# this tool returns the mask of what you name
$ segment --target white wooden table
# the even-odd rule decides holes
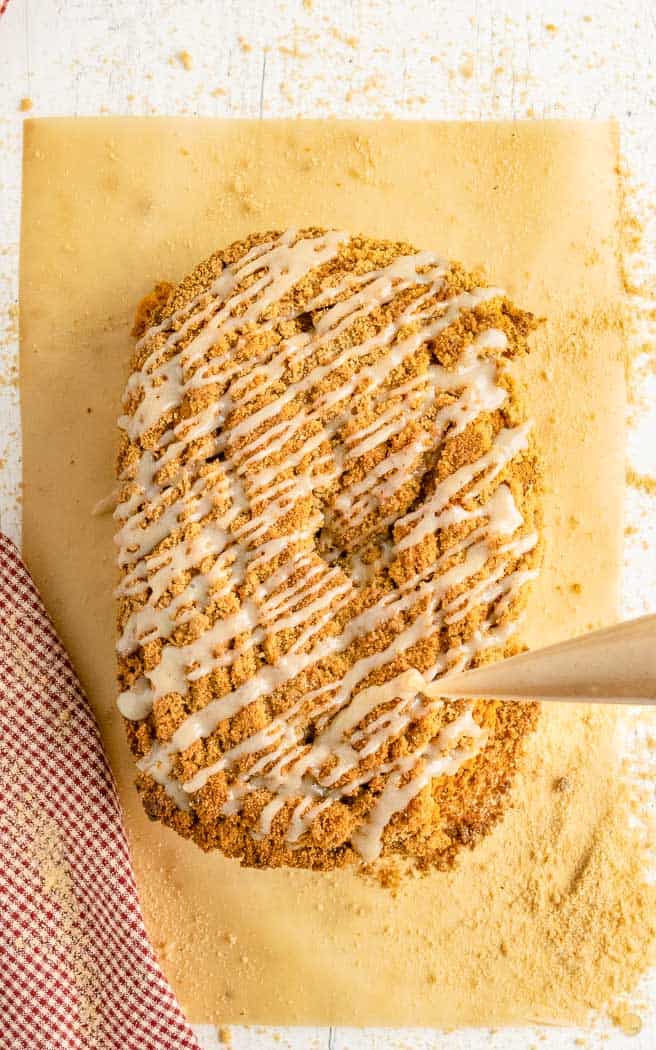
[[[635,198],[645,221],[646,269],[655,276],[656,210],[649,208],[656,186],[656,9],[646,0],[577,0],[539,5],[525,0],[418,0],[404,3],[391,0],[18,0],[12,0],[0,23],[0,523],[17,540],[20,534],[20,441],[16,382],[19,212],[22,99],[31,99],[29,115],[178,114],[227,117],[327,116],[486,119],[534,117],[616,117],[620,121],[624,156],[635,182],[642,183]],[[526,1029],[451,1033],[336,1029],[231,1029],[235,1050],[287,1047],[302,1050],[510,1050],[620,1047],[627,1037],[598,1023],[594,1032]],[[638,530],[628,539],[624,595],[626,616],[656,609],[656,502],[643,492],[628,489],[628,511]],[[633,406],[630,457],[635,470],[656,475],[656,400],[656,374],[646,369],[641,384],[643,405]],[[656,1045],[656,979],[645,983],[645,994],[655,1005],[630,1043],[632,1050],[652,1050]],[[217,1032],[206,1026],[198,1030],[204,1048],[218,1047]]]

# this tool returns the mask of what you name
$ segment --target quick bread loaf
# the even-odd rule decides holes
[[[472,666],[517,651],[516,635],[540,552],[539,471],[520,394],[508,372],[509,360],[524,353],[535,319],[460,265],[408,245],[315,228],[258,234],[216,253],[177,286],[161,284],[139,306],[135,328],[137,340],[120,424],[118,534],[118,704],[139,769],[138,784],[147,812],[208,849],[219,849],[249,865],[331,868],[348,863],[378,866],[394,855],[421,866],[448,866],[463,845],[473,845],[503,813],[525,737],[536,722],[536,705],[447,702],[439,698],[439,676],[448,669]]]

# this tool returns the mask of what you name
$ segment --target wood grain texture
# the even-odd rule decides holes
[[[15,305],[18,293],[17,265],[20,199],[21,98],[33,100],[32,116],[162,113],[213,116],[398,116],[423,118],[618,117],[625,158],[646,202],[655,189],[656,138],[653,134],[656,20],[644,0],[606,0],[597,4],[549,3],[543,11],[523,0],[506,3],[483,0],[409,3],[314,0],[314,4],[269,2],[141,0],[13,0],[0,23],[0,522],[11,536],[20,532],[20,445],[16,386],[10,381],[16,365]],[[572,1047],[576,1032],[530,1031],[428,1033],[316,1030],[259,1031],[233,1028],[235,1050],[274,1047],[343,1050],[429,1050],[523,1050],[533,1043],[550,1048]],[[629,490],[629,512],[637,530],[628,543],[624,610],[635,615],[656,607],[656,544],[653,529],[653,502],[647,494]],[[630,450],[635,469],[656,474],[656,437],[653,412],[636,407]],[[630,1046],[644,1050],[656,1043],[653,1014]],[[585,1033],[588,1047],[623,1045],[625,1038],[612,1030],[610,1041]],[[647,406],[656,398],[656,374],[648,373],[642,387]],[[655,244],[656,212],[645,212],[647,248]],[[218,1047],[216,1034],[202,1032],[203,1046]],[[177,56],[187,50],[193,65],[188,71]],[[653,275],[654,259],[646,255]]]

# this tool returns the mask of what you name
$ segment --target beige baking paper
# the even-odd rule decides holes
[[[212,250],[254,230],[318,224],[410,241],[486,269],[518,304],[549,318],[534,340],[532,360],[523,366],[546,477],[546,563],[529,610],[526,637],[531,644],[545,644],[615,619],[623,482],[624,384],[614,307],[619,298],[617,148],[613,127],[594,123],[447,124],[384,122],[223,122],[204,119],[98,119],[26,121],[21,280],[21,379],[24,437],[24,553],[93,704],[119,785],[148,927],[175,989],[194,1020],[289,1023],[416,1024],[446,1025],[580,1017],[595,998],[577,989],[574,972],[586,962],[563,943],[549,888],[573,887],[608,792],[609,728],[590,713],[551,706],[531,744],[515,807],[491,836],[452,872],[409,881],[396,895],[346,874],[241,870],[235,862],[207,855],[144,817],[132,786],[133,768],[113,701],[113,522],[90,511],[113,487],[115,424],[130,353],[129,329],[136,304],[158,279],[178,279]],[[575,768],[566,802],[551,787]]]

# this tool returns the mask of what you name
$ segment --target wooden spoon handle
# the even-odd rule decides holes
[[[457,698],[486,697],[511,700],[534,699],[549,701],[571,701],[649,705],[656,704],[656,615],[648,615],[583,635],[577,638],[464,672],[446,675],[429,686],[430,695]]]

